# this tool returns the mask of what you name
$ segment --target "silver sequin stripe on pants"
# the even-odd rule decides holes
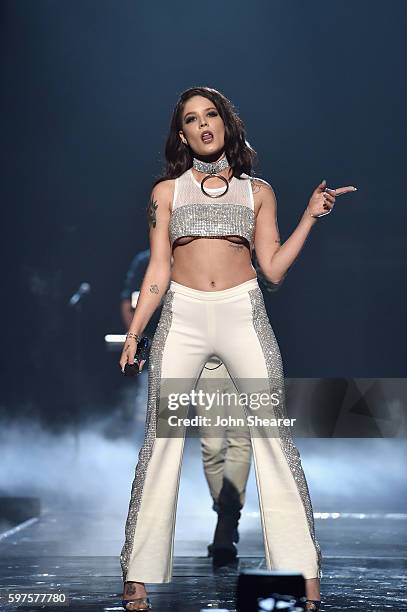
[[[160,395],[161,363],[165,344],[172,320],[172,303],[174,295],[173,291],[168,290],[163,300],[162,311],[150,348],[148,364],[148,396],[144,437],[144,441],[139,453],[138,462],[136,466],[134,479],[132,485],[128,513],[125,528],[125,541],[120,556],[120,561],[124,583],[127,579],[128,566],[130,555],[133,545],[137,516],[139,511],[145,478],[148,465],[152,452],[156,435],[157,417]]]
[[[283,402],[274,408],[278,419],[285,419],[287,415],[285,411],[284,375],[281,357],[277,341],[268,318],[262,293],[259,287],[249,292],[252,305],[254,327],[259,338],[266,363],[269,379],[274,381],[279,380],[283,393]],[[317,555],[318,572],[317,577],[322,578],[322,553],[315,534],[315,528],[312,504],[306,479],[302,466],[299,452],[293,441],[291,431],[289,427],[282,425],[279,430],[281,445],[291,471],[299,491],[304,508],[310,532]]]
[[[284,387],[282,362],[278,345],[266,313],[263,297],[256,278],[229,289],[213,292],[200,291],[172,282],[164,300],[162,315],[151,348],[149,370],[149,391],[144,445],[140,452],[131,497],[121,558],[123,580],[157,583],[170,582],[172,575],[173,549],[176,511],[184,438],[164,438],[156,436],[157,409],[162,383],[166,379],[197,379],[208,358],[214,353],[223,361],[240,393],[248,392],[247,381],[262,378],[272,386]],[[305,578],[321,577],[321,553],[315,534],[312,507],[299,453],[293,442],[289,428],[280,428],[278,437],[259,437],[251,434],[251,439],[265,551],[266,564],[269,569],[301,571]],[[279,415],[285,416],[284,401],[279,405]]]

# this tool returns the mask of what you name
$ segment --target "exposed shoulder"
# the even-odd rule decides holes
[[[168,207],[171,211],[171,209],[174,193],[175,183],[175,179],[168,179],[161,181],[153,187],[151,195],[152,200],[160,202],[160,201],[168,205]]]
[[[270,191],[274,193],[274,191],[270,183],[265,180],[258,177],[255,177],[249,176],[249,178],[251,182],[253,193],[258,193],[268,191]]]
[[[175,183],[175,179],[167,179],[161,181],[153,187],[153,193],[157,195],[158,196],[164,196],[173,192]]]
[[[263,179],[257,177],[246,175],[246,177],[250,180],[254,201],[256,216],[262,207],[266,207],[270,206],[275,209],[277,205],[276,196],[273,188],[270,183]]]

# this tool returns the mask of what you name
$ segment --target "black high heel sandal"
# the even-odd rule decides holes
[[[320,608],[321,602],[321,600],[314,600],[306,599],[305,606],[305,612],[318,612]],[[312,605],[307,605],[310,604]]]
[[[140,611],[149,610],[153,607],[148,597],[140,597],[142,598],[130,599],[122,599],[122,607],[129,612],[135,612]],[[134,604],[147,605],[147,607],[142,607],[132,608],[130,609],[126,607],[130,603]]]

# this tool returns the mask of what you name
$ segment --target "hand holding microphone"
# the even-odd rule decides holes
[[[147,353],[149,345],[149,339],[146,335],[141,337],[135,334],[129,332],[127,335],[125,344],[122,353],[119,364],[123,374],[126,376],[137,376],[142,370],[147,357]]]

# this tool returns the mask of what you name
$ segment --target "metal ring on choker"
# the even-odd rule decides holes
[[[201,189],[204,194],[209,197],[214,198],[218,198],[224,195],[228,192],[229,186],[229,181],[223,175],[213,174],[209,174],[202,179],[201,184]],[[224,181],[226,185],[226,189],[225,191],[221,193],[216,195],[206,192],[203,186],[205,181],[210,178],[214,178],[212,177],[216,177]]]

